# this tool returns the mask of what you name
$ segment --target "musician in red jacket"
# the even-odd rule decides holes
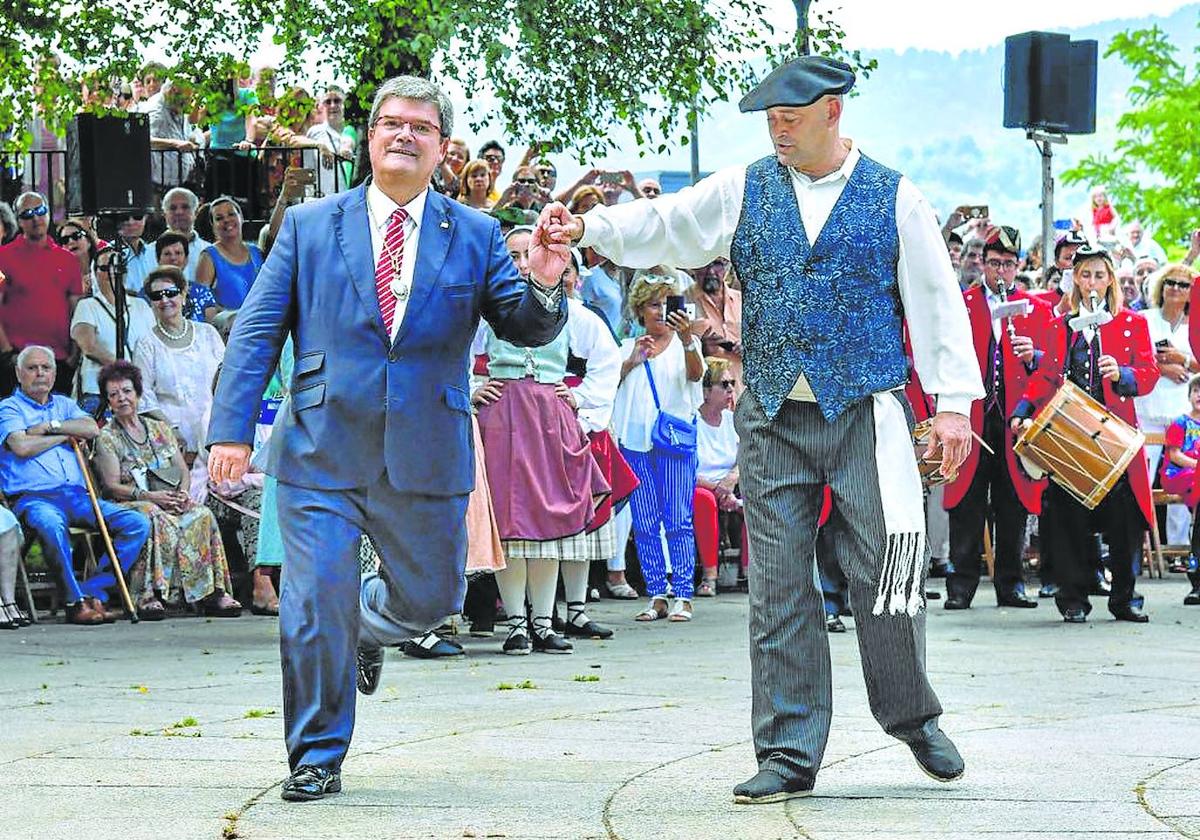
[[[972,430],[992,448],[991,454],[976,440],[955,481],[945,487],[944,506],[949,512],[951,566],[946,578],[946,610],[969,609],[979,583],[983,531],[991,511],[996,521],[993,583],[998,607],[1035,608],[1038,600],[1026,596],[1021,565],[1027,513],[1039,514],[1044,482],[1032,480],[1017,467],[1006,423],[1025,391],[1029,375],[1040,367],[1043,336],[1052,318],[1050,306],[1031,297],[1015,285],[1020,247],[1019,231],[1003,226],[991,230],[984,244],[984,284],[967,289],[964,296],[971,323],[974,346],[986,392],[984,399],[973,402],[971,413]],[[1005,309],[1021,305],[1026,313],[1004,318]]]
[[[1141,314],[1125,309],[1111,258],[1105,250],[1081,247],[1074,256],[1074,287],[1071,294],[1071,311],[1051,324],[1037,375],[1030,377],[1025,397],[1013,413],[1012,425],[1015,432],[1057,393],[1065,378],[1103,404],[1108,411],[1134,427],[1137,423],[1133,397],[1149,393],[1160,378],[1147,326]],[[1094,509],[1089,510],[1055,482],[1050,483],[1045,494],[1045,505],[1053,510],[1041,520],[1042,539],[1052,551],[1060,589],[1055,601],[1066,622],[1084,623],[1091,608],[1087,595],[1094,582],[1094,569],[1087,546],[1091,533],[1101,533],[1110,550],[1112,581],[1108,609],[1118,621],[1147,622],[1149,617],[1132,603],[1134,584],[1133,561],[1154,512],[1144,449],[1139,451],[1115,486]],[[1112,319],[1098,325],[1074,320],[1078,315],[1094,315],[1105,310]]]

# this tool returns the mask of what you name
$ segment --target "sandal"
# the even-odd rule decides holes
[[[646,608],[635,616],[635,621],[646,622],[660,620],[668,617],[667,604],[667,599],[662,596],[654,596],[650,601]],[[662,603],[662,609],[656,608],[656,603]]]
[[[159,621],[165,619],[166,615],[166,608],[157,598],[143,603],[139,603],[137,607],[137,612],[139,619],[149,621]]]
[[[202,615],[206,617],[223,618],[240,617],[242,609],[242,605],[226,593],[219,594],[214,593],[206,598],[201,602],[202,608]]]
[[[268,616],[279,616],[279,608],[278,601],[265,605],[261,605],[253,601],[250,610],[253,615]]]
[[[696,588],[695,593],[696,597],[715,597],[717,593],[717,583],[716,579],[704,578]]]
[[[640,597],[638,593],[628,582],[622,582],[617,585],[605,580],[605,586],[608,593],[611,598],[622,600],[635,600]]]
[[[679,598],[675,600],[667,617],[670,622],[691,622],[693,615],[690,600]]]

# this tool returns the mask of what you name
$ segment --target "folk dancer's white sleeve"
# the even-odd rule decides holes
[[[727,257],[740,216],[745,186],[745,166],[735,166],[721,170],[678,192],[606,207],[596,207],[583,216],[584,230],[579,246],[592,248],[619,265],[632,268],[648,268],[661,264],[679,268],[693,268],[706,265],[719,257]]]
[[[985,395],[975,354],[968,313],[933,211],[919,190],[906,178],[902,178],[898,189],[896,214],[899,237],[898,284],[910,335],[915,366],[925,392],[937,395],[937,410],[970,415],[971,403]]]
[[[620,379],[621,356],[618,345],[602,319],[576,299],[568,298],[568,318],[567,323],[569,346],[572,354],[587,361],[587,371],[580,385],[572,390],[578,409],[578,419],[585,432],[594,432],[608,428]]]

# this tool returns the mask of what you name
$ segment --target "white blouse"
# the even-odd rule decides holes
[[[1190,410],[1187,381],[1178,384],[1163,375],[1149,394],[1135,398],[1135,407],[1139,422],[1164,427],[1176,418]],[[1170,341],[1172,347],[1191,356],[1188,322],[1185,317],[1175,329],[1163,318],[1161,309],[1154,308],[1141,312],[1147,324],[1152,345],[1164,339]]]
[[[116,329],[114,306],[101,297],[94,295],[79,301],[73,315],[71,327],[81,324],[89,325],[95,329],[99,347],[115,355]],[[155,323],[154,315],[146,301],[129,295],[127,302],[126,359],[132,355],[132,350],[142,338],[151,332]],[[98,374],[102,366],[84,354],[80,363],[81,394],[98,394]]]
[[[736,465],[739,440],[735,427],[733,411],[723,410],[719,426],[712,426],[702,417],[697,417],[698,433],[697,439],[698,465],[697,477],[709,482],[720,483]]]
[[[651,432],[657,420],[657,411],[644,365],[639,364],[628,373],[618,388],[613,411],[613,423],[617,439],[621,446],[634,451],[647,452],[652,449]],[[692,382],[687,379],[684,347],[676,335],[663,352],[649,360],[660,401],[662,411],[684,419],[692,419],[703,399],[701,382]],[[621,343],[621,355],[622,363],[633,351],[636,339],[630,337]]]
[[[139,411],[160,410],[172,426],[178,429],[184,441],[186,451],[197,452],[205,436],[205,416],[212,403],[214,377],[225,353],[225,346],[217,330],[208,323],[188,320],[193,339],[188,346],[180,349],[169,348],[154,331],[142,338],[134,348],[134,362],[142,370],[144,390],[140,403]]]

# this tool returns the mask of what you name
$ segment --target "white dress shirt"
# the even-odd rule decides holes
[[[927,391],[938,396],[938,410],[969,414],[971,402],[984,396],[963,299],[934,213],[918,189],[905,177],[901,177],[896,200],[896,218],[899,235],[898,284],[910,334],[916,368]],[[722,170],[679,192],[607,207],[599,206],[583,217],[585,228],[579,247],[593,247],[619,265],[637,268],[665,264],[681,267],[702,267],[718,257],[728,257],[741,214],[745,188],[746,166],[734,166]],[[810,245],[818,237],[861,155],[853,145],[840,169],[816,180],[793,170],[793,187]],[[802,373],[789,398],[812,399],[811,391]]]
[[[407,214],[404,224],[404,243],[399,282],[400,288],[408,290],[409,294],[397,298],[389,339],[394,341],[403,319],[411,292],[417,255],[420,228],[428,191],[427,187],[403,207]],[[372,182],[368,187],[366,193],[372,245],[372,265],[377,268],[391,217],[400,206]]]

